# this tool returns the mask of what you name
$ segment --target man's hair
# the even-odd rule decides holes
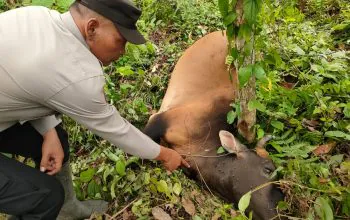
[[[79,16],[83,17],[87,16],[91,16],[92,15],[101,19],[105,19],[104,17],[92,10],[81,4],[81,0],[76,0],[72,5],[71,3],[70,10],[71,10],[75,11]]]
[[[79,8],[80,2],[79,4],[80,0],[75,0],[77,1],[73,1],[75,2],[71,4],[70,9],[72,9],[78,12],[80,12],[80,6]]]

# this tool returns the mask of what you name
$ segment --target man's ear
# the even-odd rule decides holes
[[[86,26],[86,35],[88,40],[93,40],[95,37],[97,32],[97,28],[100,26],[100,22],[95,18],[91,18],[87,21]]]

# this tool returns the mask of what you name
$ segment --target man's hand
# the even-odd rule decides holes
[[[40,167],[40,171],[45,172],[50,175],[53,175],[60,171],[64,157],[64,154],[62,146],[56,131],[55,128],[53,128],[43,135],[44,140],[42,146],[42,157]]]
[[[180,154],[173,150],[172,149],[161,146],[160,153],[155,159],[163,162],[163,164],[168,171],[173,171],[176,169],[181,165],[186,166],[184,167],[190,168],[190,165],[182,158]]]

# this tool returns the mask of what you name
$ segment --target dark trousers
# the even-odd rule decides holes
[[[0,153],[0,213],[10,214],[24,220],[40,219],[55,220],[64,202],[64,191],[62,186],[58,180],[54,177],[41,172],[37,169],[25,165],[13,159],[6,157]],[[43,142],[43,138],[28,122],[22,125],[17,124],[0,133],[0,152],[20,155],[32,158],[38,166],[41,161],[41,147]],[[64,162],[68,161],[69,155],[68,135],[59,124],[56,128],[59,138],[64,149],[65,155]]]

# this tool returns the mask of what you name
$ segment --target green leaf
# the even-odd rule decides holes
[[[256,23],[257,20],[257,16],[260,10],[261,6],[261,0],[244,0],[243,6],[244,16],[244,17],[249,24],[253,24]]]
[[[145,71],[143,69],[139,69],[138,68],[137,73],[142,76],[145,75]]]
[[[115,176],[112,182],[110,189],[112,199],[116,198],[115,189],[116,184],[117,184],[121,177],[117,176]]]
[[[277,66],[280,66],[281,65],[283,61],[281,57],[277,51],[275,51],[274,50],[273,55],[275,61],[275,65]]]
[[[143,209],[142,208],[141,206],[143,202],[141,198],[140,200],[136,201],[133,205],[131,209],[132,212],[136,215],[137,215],[142,211],[139,209]]]
[[[54,0],[32,0],[32,5],[37,6],[43,6],[49,8],[51,8],[54,2]]]
[[[250,66],[240,68],[239,71],[239,75],[238,75],[240,87],[242,88],[243,87],[247,84],[249,80],[252,75],[252,71],[253,69],[252,65],[248,65]]]
[[[244,56],[251,56],[252,50],[253,50],[253,46],[254,46],[252,41],[247,41],[244,45],[243,50],[243,54],[245,55],[240,57],[244,58],[241,60],[244,60],[245,57]],[[251,65],[252,67],[252,71],[253,69],[253,65]]]
[[[317,73],[321,73],[321,74],[325,72],[324,68],[322,66],[315,64],[311,64],[311,69]]]
[[[132,156],[127,159],[129,160],[127,160],[125,165],[126,167],[133,163],[139,165],[139,163],[138,163],[140,159],[141,158],[134,156]]]
[[[346,118],[350,118],[350,103],[347,103],[343,110],[343,113]]]
[[[342,214],[349,216],[350,216],[350,193],[348,193],[344,195],[344,198],[342,202]]]
[[[192,220],[202,220],[202,218],[197,215],[193,216]]]
[[[226,152],[226,151],[222,146],[217,149],[217,154],[221,154]]]
[[[332,54],[331,55],[333,59],[341,58],[342,59],[346,59],[347,58],[346,51],[338,51]]]
[[[123,93],[126,93],[128,89],[132,89],[130,90],[134,89],[134,86],[130,84],[126,83],[127,84],[122,84],[121,83],[120,88]]]
[[[239,55],[239,51],[234,47],[235,48],[231,48],[231,57],[234,57],[232,58],[237,59]]]
[[[218,4],[220,12],[223,18],[227,16],[229,8],[229,0],[218,0]]]
[[[271,121],[271,125],[277,129],[282,131],[284,128],[284,124],[281,122],[276,120],[272,120],[274,121]]]
[[[132,66],[124,66],[126,67],[121,67],[117,68],[117,71],[120,75],[125,76],[129,76],[134,74],[134,72],[131,67]]]
[[[100,193],[101,192],[101,188],[93,179],[88,185],[88,189],[87,191],[90,198],[92,198],[96,196],[96,194]]]
[[[120,160],[118,156],[115,154],[111,152],[110,151],[107,155],[108,158],[113,161],[116,162]]]
[[[228,55],[227,55],[225,60],[225,64],[230,66],[234,61],[234,58],[232,56]]]
[[[298,46],[296,44],[292,50],[296,53],[301,56],[304,56],[305,55],[305,51]]]
[[[179,196],[182,190],[181,184],[177,183],[175,183],[173,187],[173,192],[177,195]]]
[[[116,163],[116,169],[117,173],[121,176],[123,176],[127,173],[125,173],[125,169],[126,169],[124,161],[120,160],[119,159]]]
[[[332,31],[342,31],[348,29],[350,29],[350,23],[348,24],[344,23],[346,24],[342,23],[344,24],[339,24],[335,25],[332,29],[334,30]]]
[[[229,25],[228,27],[227,25],[227,33],[226,31],[227,35],[227,37],[230,41],[231,40],[233,39],[234,31],[234,26],[233,25]]]
[[[328,202],[325,198],[321,197],[318,197],[315,201],[315,209],[317,214],[321,219],[322,220],[332,220],[334,219],[333,214],[332,208],[330,206]]]
[[[161,181],[157,182],[157,188],[158,192],[160,192],[164,193],[168,192],[168,187],[167,183],[163,180],[159,180]]]
[[[350,135],[345,133],[341,131],[327,131],[326,133],[325,131],[325,136],[328,137],[332,137],[330,138],[334,137],[339,138],[343,138],[347,140],[350,140]]]
[[[241,38],[247,40],[245,41],[249,41],[251,37],[252,28],[251,27],[249,24],[244,24],[240,25],[238,33],[238,38]]]
[[[225,26],[229,26],[228,25],[233,23],[237,17],[237,14],[236,13],[232,11],[233,12],[231,12],[226,16],[225,17],[223,22]]]
[[[346,67],[343,63],[335,61],[330,63],[329,63],[325,65],[325,68],[329,71],[336,72],[340,72],[345,69],[346,69]]]
[[[69,9],[70,5],[75,1],[73,0],[57,0],[56,2],[58,7],[65,11]]]
[[[112,173],[113,169],[109,169],[111,168],[108,166],[107,167],[106,166],[103,174],[103,179],[105,183],[107,181],[107,177]]]
[[[263,129],[259,128],[257,131],[257,135],[258,135],[257,139],[261,139],[264,135],[265,133]]]
[[[278,204],[278,206],[277,206],[279,210],[283,210],[281,211],[286,210],[288,209],[288,203],[284,201],[279,201]]]
[[[227,117],[227,122],[228,124],[232,124],[236,118],[237,117],[237,113],[235,111],[231,110],[232,111],[228,112]]]
[[[80,173],[80,179],[81,181],[86,183],[90,181],[93,177],[95,173],[95,169],[89,168],[89,169]]]
[[[342,160],[343,162],[344,155],[342,154],[337,154],[339,155],[335,155],[331,157],[327,163],[328,166],[333,165],[337,165],[341,164]]]
[[[144,174],[144,185],[148,185],[150,182],[150,174],[151,173],[147,172],[145,173]]]
[[[239,199],[238,207],[241,213],[243,214],[248,207],[250,202],[252,192],[250,190],[249,192],[242,196],[240,200]]]
[[[254,69],[253,70],[255,77],[259,80],[267,79],[266,78],[266,74],[264,69],[259,64],[255,64],[257,65],[254,65]]]
[[[255,109],[256,109],[262,112],[265,112],[266,108],[267,107],[258,101],[256,100],[250,100],[248,104],[248,110],[251,111]]]

